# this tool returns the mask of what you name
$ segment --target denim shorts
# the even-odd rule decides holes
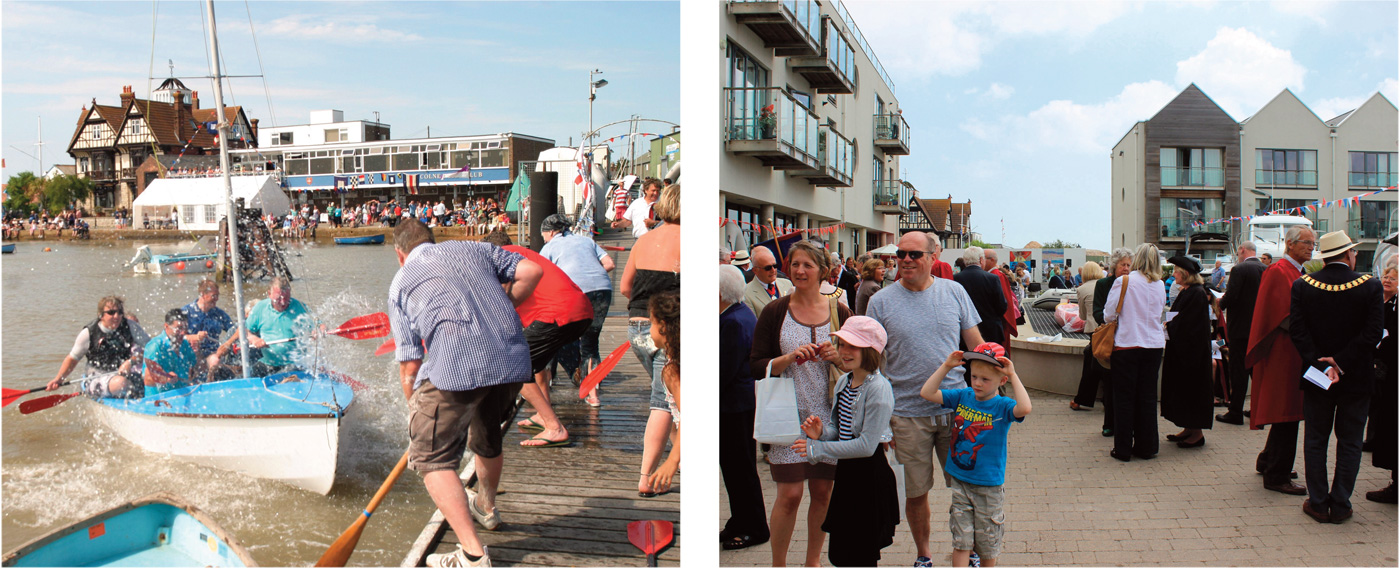
[[[651,388],[649,404],[650,409],[660,410],[670,412],[665,400],[665,389],[662,377],[662,370],[668,361],[664,352],[656,347],[650,336],[650,321],[629,321],[629,339],[633,352],[650,376],[651,382]]]

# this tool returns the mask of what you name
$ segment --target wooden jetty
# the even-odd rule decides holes
[[[680,476],[676,476],[671,492],[652,498],[640,498],[637,492],[644,429],[649,412],[649,377],[631,353],[627,354],[600,387],[601,408],[591,408],[577,396],[577,389],[560,371],[551,391],[551,403],[575,442],[572,447],[526,448],[518,445],[530,435],[512,426],[505,439],[503,477],[497,502],[503,524],[494,532],[477,526],[478,535],[489,548],[494,566],[645,566],[645,555],[628,541],[627,523],[639,520],[667,520],[676,524],[676,539],[658,558],[661,566],[679,566]],[[423,566],[427,554],[452,552],[458,545],[458,538],[436,510],[400,566]],[[603,356],[627,341],[627,299],[620,294],[618,283],[629,253],[613,252],[617,267],[613,272],[614,298],[599,344]],[[630,234],[605,230],[599,245],[632,247]],[[464,460],[463,480],[471,479],[471,460]],[[529,417],[533,410],[526,404],[517,415],[517,420]]]

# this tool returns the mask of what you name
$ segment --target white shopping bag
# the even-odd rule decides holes
[[[800,416],[795,394],[795,384],[792,378],[771,375],[771,360],[765,378],[757,382],[755,387],[757,407],[755,415],[754,440],[760,443],[790,445],[803,435],[800,429]]]
[[[907,520],[905,509],[906,492],[903,466],[898,460],[894,449],[887,444],[885,454],[888,462],[896,480],[897,498],[900,520]]]

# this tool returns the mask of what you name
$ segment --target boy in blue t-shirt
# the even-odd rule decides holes
[[[1003,521],[1004,491],[1008,430],[1012,421],[1019,422],[1032,412],[1031,401],[1003,347],[995,343],[984,343],[967,352],[954,351],[927,381],[920,393],[925,399],[954,410],[954,432],[945,471],[952,477],[952,502],[950,510],[950,527],[953,537],[953,566],[967,566],[971,555],[976,552],[983,567],[994,567],[1001,548],[1003,529]],[[949,371],[961,366],[965,361],[968,365],[967,379],[972,387],[952,390],[940,390],[939,386]],[[1000,387],[1009,380],[1012,386],[1014,399],[999,394]]]

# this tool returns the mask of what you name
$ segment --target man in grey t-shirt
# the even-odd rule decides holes
[[[940,248],[936,236],[919,232],[909,232],[900,239],[897,252],[899,280],[870,297],[866,315],[881,323],[888,335],[883,373],[892,383],[895,401],[891,422],[897,459],[905,467],[906,511],[918,556],[914,566],[931,566],[930,533],[930,509],[927,494],[933,487],[933,460],[935,452],[941,468],[946,462],[951,436],[950,411],[922,398],[919,393],[926,381],[949,355],[958,349],[960,339],[972,347],[983,342],[977,327],[981,320],[966,290],[955,281],[934,278],[931,274],[933,252]],[[944,390],[966,387],[963,368],[957,368],[948,373],[941,385]]]

